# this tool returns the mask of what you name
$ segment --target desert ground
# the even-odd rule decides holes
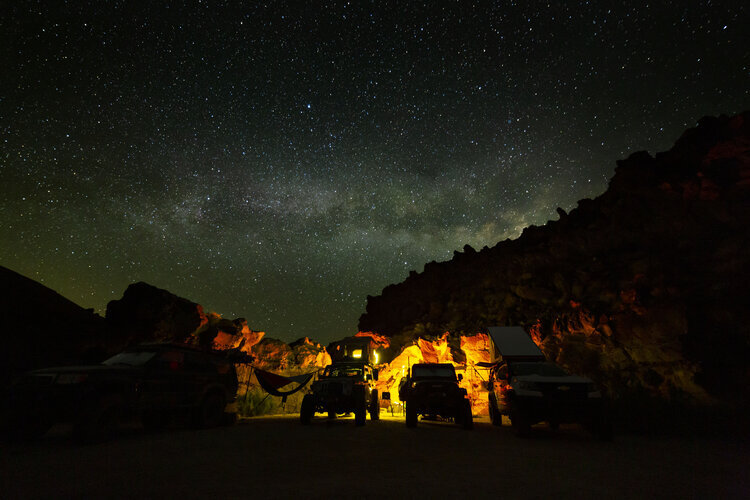
[[[0,489],[2,498],[577,498],[750,498],[750,447],[746,440],[646,436],[617,434],[612,442],[599,442],[577,426],[564,426],[555,433],[537,427],[529,440],[516,437],[509,426],[494,427],[484,418],[476,421],[474,430],[467,431],[446,422],[420,422],[416,429],[407,429],[401,418],[388,416],[358,429],[351,418],[328,420],[320,416],[309,426],[301,426],[295,416],[250,418],[232,426],[200,431],[177,425],[158,433],[148,433],[135,424],[126,427],[112,441],[86,446],[74,444],[62,425],[33,443],[4,443],[0,449]]]

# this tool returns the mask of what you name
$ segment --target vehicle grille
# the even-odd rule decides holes
[[[325,394],[334,395],[339,395],[343,394],[343,384],[339,382],[323,382],[321,385],[321,392]]]

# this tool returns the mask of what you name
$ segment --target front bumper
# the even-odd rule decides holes
[[[515,410],[521,412],[525,418],[535,422],[544,421],[554,421],[560,423],[589,423],[599,418],[604,413],[604,406],[602,398],[573,399],[527,396],[515,396],[507,407],[509,411]]]

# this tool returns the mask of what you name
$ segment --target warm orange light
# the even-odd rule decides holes
[[[418,339],[415,344],[404,347],[400,353],[388,364],[381,367],[377,384],[379,392],[389,392],[391,396],[390,405],[396,407],[401,403],[398,398],[398,389],[404,377],[408,375],[409,367],[417,363],[452,363],[463,377],[459,385],[467,390],[468,399],[471,401],[473,413],[477,415],[486,415],[488,411],[488,400],[486,384],[488,377],[488,371],[484,368],[477,367],[477,363],[490,361],[490,344],[488,334],[479,334],[471,336],[462,336],[460,342],[460,349],[466,361],[460,364],[454,360],[454,353],[448,342],[448,333],[434,340]]]

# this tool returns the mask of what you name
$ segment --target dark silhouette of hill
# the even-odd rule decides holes
[[[595,199],[583,199],[569,214],[558,208],[559,219],[543,226],[526,228],[520,237],[477,251],[467,245],[448,262],[429,262],[421,273],[413,272],[404,282],[386,287],[378,297],[369,297],[365,314],[360,317],[359,330],[387,334],[399,345],[418,336],[452,333],[473,333],[494,325],[524,325],[549,357],[573,370],[593,377],[619,398],[646,396],[663,401],[702,405],[722,402],[731,406],[747,406],[750,383],[750,237],[750,111],[733,117],[706,117],[682,135],[670,151],[653,156],[641,151],[620,162],[606,192]]]

